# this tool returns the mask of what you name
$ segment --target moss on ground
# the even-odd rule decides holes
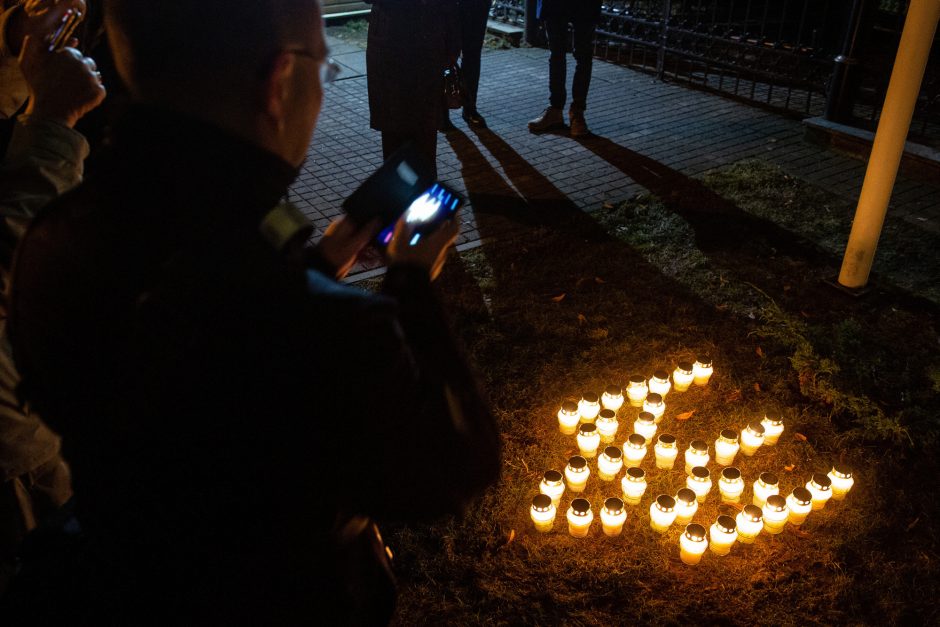
[[[940,622],[936,492],[940,371],[935,305],[910,294],[928,291],[923,282],[909,282],[900,291],[886,282],[865,300],[852,300],[822,285],[839,259],[827,254],[826,234],[835,229],[838,207],[825,193],[758,163],[707,174],[705,183],[758,221],[744,222],[753,232],[746,244],[712,238],[700,246],[702,221],[688,220],[681,206],[646,195],[587,215],[561,207],[545,208],[521,230],[452,259],[440,283],[463,344],[482,377],[500,423],[504,448],[504,477],[464,517],[429,526],[392,527],[386,535],[396,555],[401,591],[396,624],[834,624],[936,624]],[[674,494],[685,481],[681,458],[673,471],[656,470],[649,455],[644,463],[650,486],[640,506],[632,509],[622,536],[607,539],[596,521],[588,539],[568,537],[563,513],[572,495],[565,494],[553,534],[536,534],[527,513],[542,471],[561,467],[576,450],[574,437],[559,434],[555,414],[562,399],[675,364],[702,351],[713,355],[717,371],[709,385],[666,396],[667,412],[659,431],[676,435],[682,448],[698,436],[712,443],[722,427],[740,428],[770,407],[783,409],[787,429],[779,444],[735,460],[749,484],[765,469],[779,473],[784,493],[840,460],[856,468],[857,484],[849,498],[812,514],[802,528],[773,537],[762,534],[753,546],[738,545],[725,558],[708,554],[694,569],[679,562],[677,526],[660,536],[649,528],[648,504],[659,493]],[[736,513],[734,506],[719,504],[715,489],[694,520],[709,526],[720,513]],[[586,493],[596,511],[606,496],[620,495],[619,483],[605,484],[593,476]],[[810,239],[777,247],[779,235],[764,220]],[[908,240],[889,230],[880,250],[903,250]],[[619,412],[621,444],[637,411],[627,406]],[[912,257],[907,269],[928,274],[934,258]],[[477,217],[482,233],[493,218],[478,206]]]

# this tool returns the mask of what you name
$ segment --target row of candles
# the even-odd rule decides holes
[[[854,484],[851,471],[837,464],[828,474],[814,474],[804,487],[795,488],[786,499],[780,496],[777,476],[764,472],[754,483],[753,503],[744,507],[737,517],[719,516],[709,530],[710,544],[704,526],[690,521],[714,485],[706,465],[710,460],[707,442],[693,439],[685,453],[686,486],[674,496],[660,494],[650,505],[650,525],[656,531],[664,533],[676,522],[687,525],[680,539],[680,556],[686,564],[697,564],[709,545],[717,555],[727,555],[735,541],[752,544],[762,529],[771,534],[781,533],[788,522],[799,527],[813,509],[822,509],[830,498],[841,500]],[[624,504],[638,505],[647,488],[645,472],[639,467],[665,413],[664,397],[672,390],[683,392],[693,384],[705,386],[713,373],[711,358],[699,357],[693,364],[679,363],[670,382],[668,373],[658,370],[648,381],[640,375],[631,376],[625,392],[631,406],[642,408],[622,449],[608,445],[598,458],[598,474],[602,481],[612,481],[625,465],[628,470],[621,481],[623,498],[606,498],[600,517],[605,535],[620,535],[627,516]],[[613,442],[619,426],[615,413],[624,405],[624,391],[618,386],[609,386],[601,397],[592,393],[584,393],[579,402],[565,401],[557,415],[560,431],[568,436],[577,433],[577,443],[581,454],[570,458],[564,474],[551,470],[546,472],[540,485],[540,494],[533,498],[530,514],[537,530],[546,532],[552,529],[566,481],[571,493],[583,492],[590,474],[587,459],[596,457],[600,444]],[[718,484],[723,502],[738,503],[746,487],[740,471],[730,466],[738,452],[751,457],[761,445],[775,445],[784,430],[782,416],[765,414],[763,420],[750,423],[740,431],[723,429],[715,443],[715,461],[724,467]],[[589,500],[575,497],[567,512],[569,534],[585,538],[594,519]],[[661,434],[654,447],[657,469],[672,469],[678,454],[677,439],[669,434]]]

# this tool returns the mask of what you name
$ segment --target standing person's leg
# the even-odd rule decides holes
[[[477,111],[477,98],[481,68],[482,49],[486,31],[487,21],[492,0],[463,0],[460,4],[460,13],[462,48],[462,68],[464,83],[467,91],[462,116],[468,123],[485,127],[485,121]]]
[[[541,116],[529,122],[528,127],[531,132],[540,132],[564,127],[563,109],[567,99],[566,84],[566,59],[568,32],[568,20],[563,17],[553,17],[545,21],[550,52],[549,69],[550,106],[543,112]]]
[[[582,136],[590,133],[583,114],[587,106],[587,97],[591,79],[593,58],[593,43],[595,31],[595,22],[591,19],[577,19],[573,22],[574,38],[574,46],[573,55],[576,61],[576,65],[572,87],[572,103],[569,115],[572,136]]]

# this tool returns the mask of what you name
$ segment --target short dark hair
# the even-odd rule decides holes
[[[253,72],[258,76],[263,76],[266,63],[273,59],[284,43],[304,36],[303,29],[320,22],[319,0],[106,0],[107,27],[118,63],[124,66],[125,78],[134,86],[182,81],[191,82],[206,79],[206,83],[214,83],[213,78],[227,78]]]

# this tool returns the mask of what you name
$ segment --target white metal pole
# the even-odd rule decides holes
[[[848,288],[861,288],[867,284],[873,260],[893,188],[928,57],[940,16],[940,0],[911,0],[903,29],[899,47],[877,129],[867,169],[838,280],[839,284]]]

